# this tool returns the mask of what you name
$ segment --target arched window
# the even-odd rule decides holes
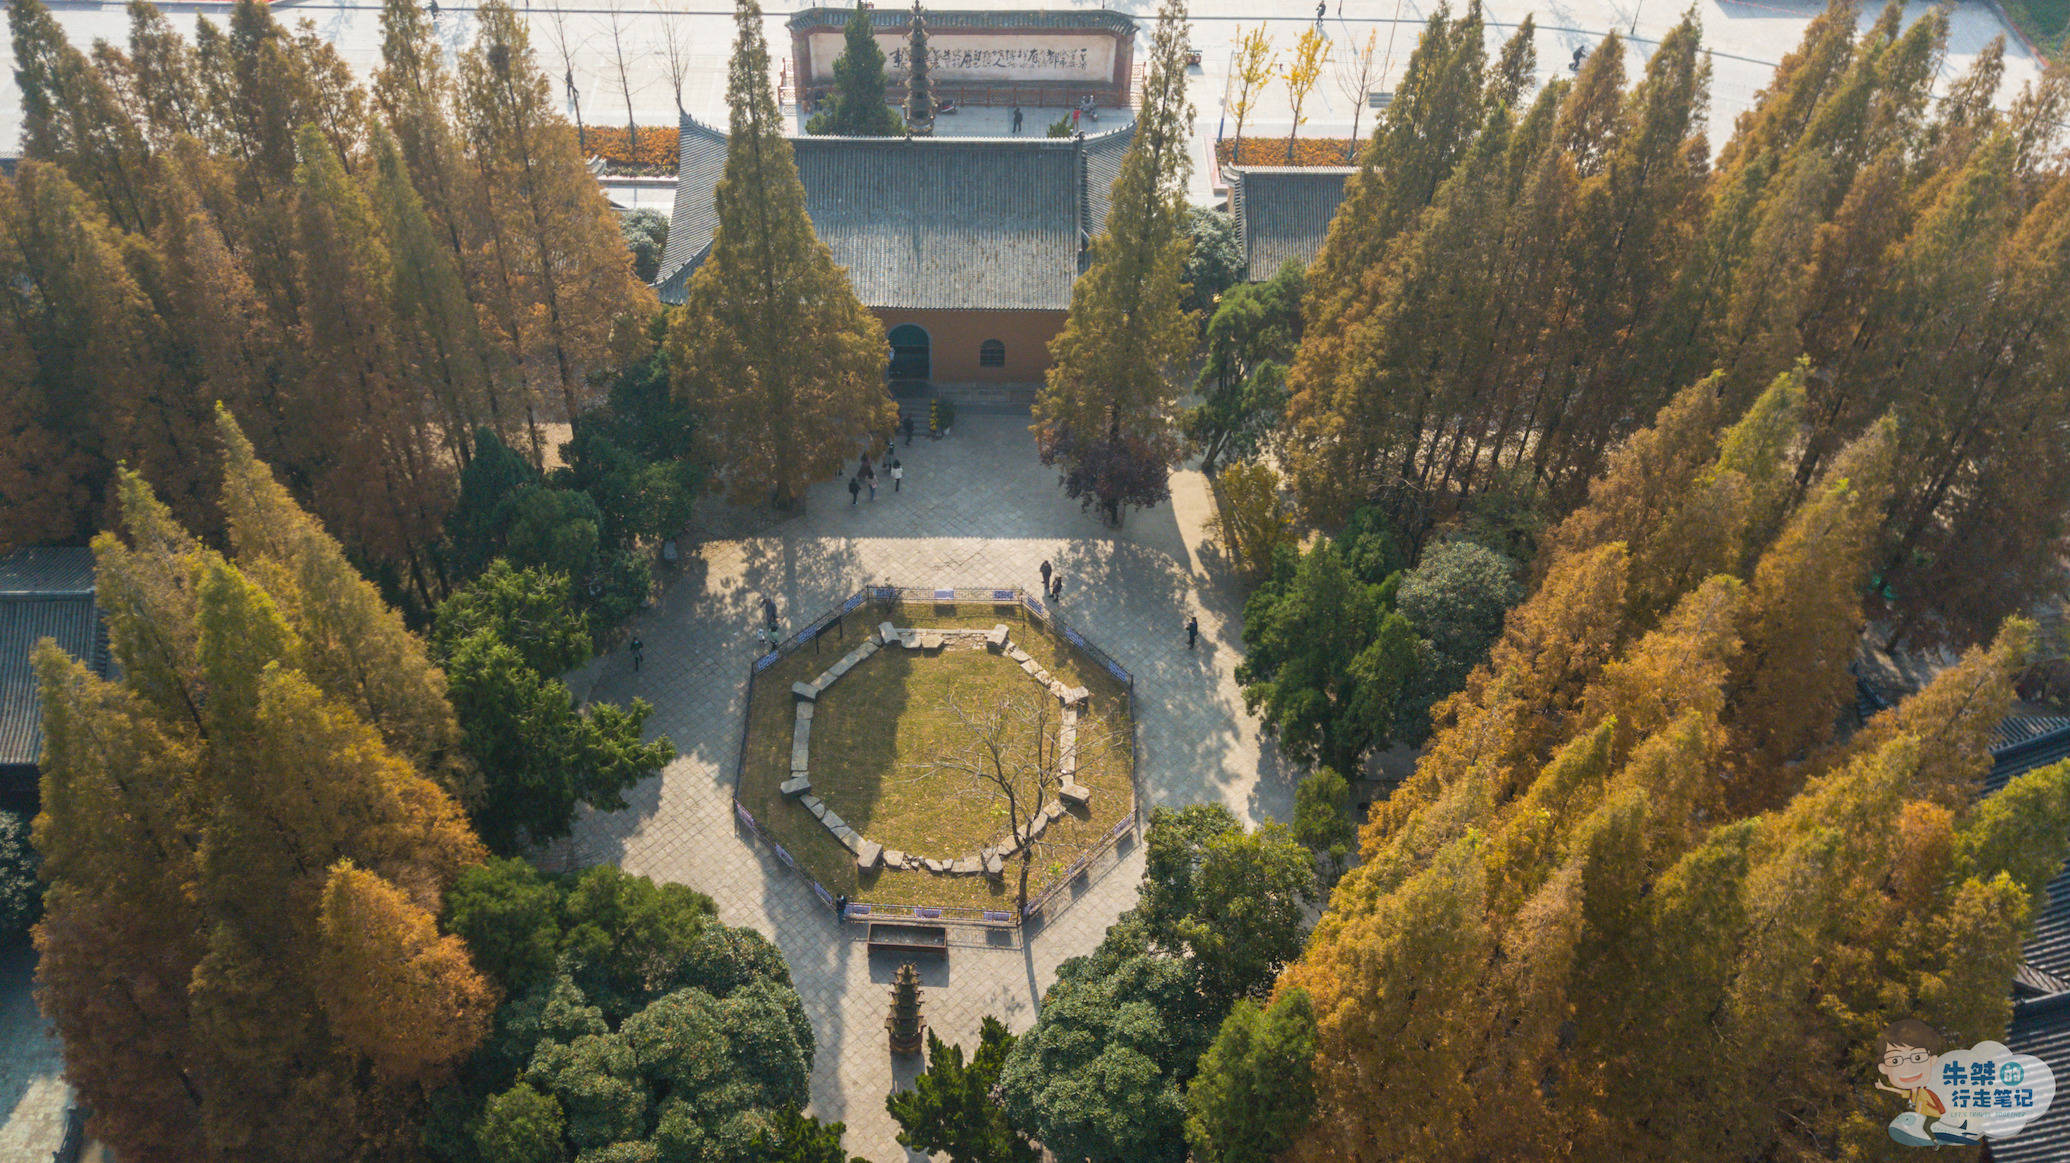
[[[1005,347],[1002,341],[995,339],[987,339],[981,343],[979,354],[979,367],[1003,368],[1005,361]]]

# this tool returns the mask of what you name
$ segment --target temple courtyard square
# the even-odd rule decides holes
[[[774,598],[789,634],[870,584],[938,588],[1037,587],[1045,558],[1064,579],[1057,615],[1133,674],[1137,783],[1144,820],[1151,808],[1219,800],[1248,822],[1291,817],[1294,781],[1245,709],[1233,673],[1241,655],[1241,603],[1212,542],[1207,481],[1195,471],[1174,474],[1172,501],[1109,529],[1058,490],[1056,473],[1036,460],[1026,410],[965,408],[948,439],[900,444],[906,486],[851,505],[839,480],[814,487],[802,513],[782,519],[710,505],[659,601],[631,624],[646,646],[640,671],[623,648],[590,664],[576,684],[586,697],[616,701],[644,697],[657,707],[649,729],[672,738],[681,754],[661,775],[633,789],[626,812],[588,815],[578,826],[572,856],[691,886],[712,896],[725,923],[752,926],[776,941],[790,965],[817,1039],[810,1114],[847,1123],[849,1150],[873,1161],[905,1160],[883,1098],[921,1069],[919,1057],[892,1058],[883,1027],[900,955],[867,952],[863,924],[840,925],[806,880],[734,823],[733,800],[762,597]],[[1113,920],[1134,902],[1144,862],[1139,831],[1067,888],[1023,939],[952,927],[949,956],[919,959],[927,1024],[946,1040],[974,1047],[981,1018],[991,1013],[1024,1031],[1060,962],[1091,951]],[[870,630],[851,619],[844,639],[827,643],[825,661],[833,662]],[[1200,618],[1201,643],[1189,653],[1182,628],[1190,613]]]

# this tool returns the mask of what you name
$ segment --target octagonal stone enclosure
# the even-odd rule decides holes
[[[739,798],[783,858],[831,892],[882,904],[1000,908],[1015,896],[1023,857],[1030,859],[1030,897],[1057,880],[1133,811],[1128,691],[1109,672],[1019,605],[885,602],[857,612],[757,676],[751,700]],[[941,757],[970,755],[975,736],[955,708],[1010,701],[1023,724],[1040,720],[1045,756],[1036,764],[1048,772],[1039,812],[1011,827],[1004,796]]]

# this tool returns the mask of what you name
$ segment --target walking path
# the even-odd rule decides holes
[[[1211,507],[1203,477],[1190,471],[1175,475],[1173,500],[1110,531],[1065,498],[1035,456],[1024,413],[973,414],[966,408],[949,440],[901,446],[906,488],[850,506],[842,481],[812,489],[803,515],[691,547],[660,603],[634,620],[646,652],[639,673],[623,650],[596,666],[590,697],[618,701],[642,696],[656,705],[650,728],[675,740],[680,758],[633,791],[627,812],[589,815],[577,828],[576,857],[695,887],[717,901],[721,920],[769,934],[784,952],[817,1036],[811,1114],[848,1123],[847,1149],[873,1161],[906,1160],[883,1098],[918,1071],[919,1061],[890,1057],[883,1026],[897,956],[866,953],[859,926],[840,926],[802,880],[734,828],[729,805],[761,596],[773,596],[789,629],[871,582],[936,586],[1036,586],[1038,563],[1048,558],[1063,575],[1062,616],[1136,675],[1140,794],[1146,808],[1218,800],[1251,821],[1291,816],[1292,784],[1244,707],[1232,673],[1240,657],[1240,601],[1221,576],[1206,529]],[[1025,1030],[1060,962],[1091,951],[1115,917],[1134,902],[1143,867],[1141,842],[1125,842],[1120,859],[1082,885],[1080,898],[1018,946],[986,946],[980,936],[921,967],[926,1019],[945,1040],[974,1048],[980,1020],[989,1013]],[[1183,628],[1189,613],[1200,616],[1199,649],[1187,652]]]

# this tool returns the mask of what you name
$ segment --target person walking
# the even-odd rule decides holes
[[[641,639],[636,635],[630,638],[629,647],[634,668],[636,672],[640,670],[643,659],[644,646]]]
[[[1011,118],[1011,133],[1016,134],[1021,133],[1023,122],[1023,112],[1017,104],[1012,107]]]
[[[1049,592],[1053,566],[1049,560],[1044,559],[1038,568],[1042,579],[1042,592],[1046,594]]]
[[[902,463],[894,457],[890,463],[890,474],[894,484],[894,492],[900,492],[902,488],[903,470]]]
[[[761,599],[764,621],[773,627],[778,624],[778,609],[773,600],[765,594]]]
[[[851,507],[857,504],[862,487],[859,477],[852,476],[848,483],[847,488],[851,496]]]
[[[877,479],[874,468],[865,463],[860,474],[869,491],[869,500],[874,501]]]
[[[1185,628],[1187,639],[1187,648],[1194,651],[1199,634],[1199,629],[1197,616],[1189,616]]]
[[[1080,119],[1083,111],[1082,107],[1074,106],[1071,111],[1072,127],[1074,133],[1078,131],[1080,123]]]
[[[912,442],[915,428],[915,423],[912,415],[908,414],[902,418],[902,424],[906,445],[910,446]]]
[[[1054,579],[1051,585],[1050,596],[1052,603],[1057,602],[1061,600],[1062,579],[1060,571],[1055,574]]]

